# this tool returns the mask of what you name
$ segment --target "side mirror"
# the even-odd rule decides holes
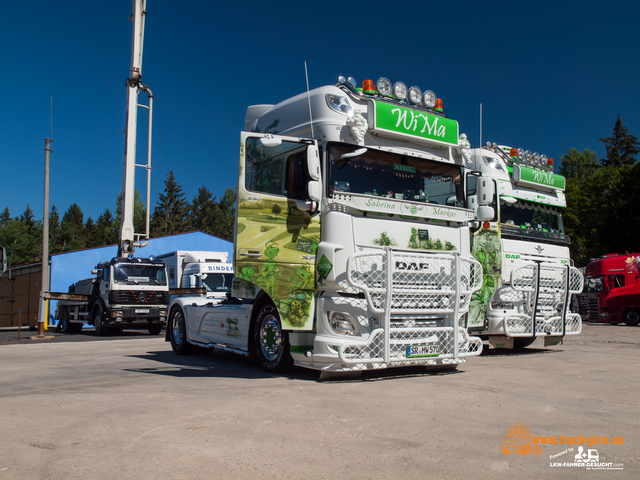
[[[91,271],[92,275],[96,275],[98,274],[98,270],[96,269],[92,269]]]
[[[313,180],[308,183],[308,193],[310,200],[316,202],[320,202],[321,198],[321,184],[318,180]]]
[[[481,221],[489,221],[493,220],[495,213],[493,207],[486,206],[484,205],[480,205],[482,206],[478,206],[476,215],[478,220]]]
[[[307,148],[307,162],[308,172],[310,176],[313,180],[320,180],[320,162],[319,153],[318,149],[316,145],[309,145]]]
[[[478,204],[477,201],[477,196],[475,195],[471,195],[467,197],[468,207],[470,210],[477,211]]]
[[[197,277],[195,274],[189,276],[189,288],[196,288],[197,286]]]
[[[490,178],[481,176],[477,180],[477,202],[479,206],[486,205],[490,205],[493,201],[495,191],[494,182]]]

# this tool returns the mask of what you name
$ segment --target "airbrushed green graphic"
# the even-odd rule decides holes
[[[468,321],[468,328],[482,328],[484,324],[485,314],[487,306],[492,296],[497,289],[501,287],[501,245],[499,223],[497,228],[486,229],[482,228],[473,234],[472,243],[472,256],[482,264],[483,274],[482,288],[473,294],[471,300]]]
[[[245,186],[245,149],[241,148],[235,257],[236,277],[259,287],[268,294],[279,311],[283,328],[289,330],[302,330],[307,331],[313,329],[313,294],[315,290],[316,260],[315,255],[320,239],[319,214],[313,217],[297,208],[295,200],[288,199],[284,196],[260,192],[248,191]],[[277,176],[280,172],[270,172],[268,176],[264,175],[265,182]]]
[[[516,181],[527,182],[534,184],[547,186],[564,191],[566,182],[565,177],[549,172],[518,165],[516,170],[519,170],[519,178],[515,177]],[[516,172],[513,173],[518,176]]]
[[[422,229],[418,229],[411,227],[411,234],[408,247],[412,249],[441,250],[451,251],[456,249],[455,245],[448,241],[443,242],[439,239],[431,239],[427,230]]]
[[[319,278],[323,280],[326,279],[333,267],[332,263],[323,255],[317,265],[318,274]]]
[[[375,123],[373,126],[374,130],[381,130],[439,142],[454,146],[458,146],[458,123],[454,120],[431,114],[424,111],[378,101],[374,101],[375,109]]]

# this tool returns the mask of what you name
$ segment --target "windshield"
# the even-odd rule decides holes
[[[423,159],[354,146],[333,144],[329,148],[328,196],[332,197],[336,192],[353,193],[411,201],[461,207],[464,207],[460,167]],[[357,154],[350,158],[349,154]]]
[[[162,265],[144,264],[118,264],[114,266],[114,280],[116,283],[153,285],[166,285],[165,269]]]
[[[207,274],[203,281],[203,286],[207,288],[207,292],[226,293],[231,291],[231,286],[234,275],[233,273],[217,273],[215,274]]]
[[[500,202],[500,223],[504,234],[512,234],[540,239],[544,238],[561,241],[568,243],[569,240],[564,231],[562,216],[557,207],[546,205],[538,204],[531,202],[519,200],[513,204],[509,204],[503,201]]]

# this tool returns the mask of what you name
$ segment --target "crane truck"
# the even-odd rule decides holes
[[[78,282],[70,287],[69,294],[76,299],[59,301],[57,314],[62,330],[66,332],[78,331],[84,322],[94,326],[97,334],[101,335],[113,328],[144,328],[157,335],[166,324],[166,316],[169,299],[169,290],[164,263],[151,258],[134,258],[135,247],[145,247],[149,241],[149,223],[152,115],[153,109],[153,95],[149,87],[141,83],[141,74],[146,4],[146,0],[133,0],[133,41],[130,73],[126,83],[128,92],[125,137],[125,151],[121,200],[122,212],[117,257],[99,264],[92,271],[95,277]],[[149,118],[148,128],[147,165],[136,165],[137,108],[139,91],[147,92],[149,105],[143,107],[148,109]],[[134,232],[135,166],[144,167],[147,171],[146,231],[143,235]]]
[[[553,173],[553,160],[543,155],[488,142],[484,147],[473,149],[470,171],[480,172],[493,183],[496,191],[494,202],[495,216],[491,219],[480,223],[472,234],[472,254],[483,266],[483,287],[472,296],[468,326],[469,332],[489,341],[491,346],[499,348],[521,348],[529,346],[539,337],[543,337],[546,346],[561,344],[565,335],[580,334],[582,325],[581,316],[569,310],[571,295],[582,291],[583,277],[579,270],[571,265],[569,250],[570,239],[564,230],[562,216],[566,206],[564,177]],[[469,173],[467,182],[469,207],[475,208],[476,190],[475,177]]]
[[[477,217],[465,204],[464,165],[471,148],[455,120],[448,118],[434,92],[380,78],[376,84],[366,79],[361,89],[352,78],[340,77],[336,84],[316,88],[273,105],[248,106],[239,146],[240,155],[234,239],[234,277],[230,296],[220,303],[170,305],[167,338],[176,354],[187,354],[195,347],[213,347],[256,357],[263,368],[272,372],[293,364],[326,372],[350,372],[410,365],[435,365],[451,369],[482,350],[482,340],[467,333],[466,324],[472,294],[482,286],[482,265],[471,256],[469,223]],[[478,177],[477,214],[480,221],[493,218],[491,183]]]

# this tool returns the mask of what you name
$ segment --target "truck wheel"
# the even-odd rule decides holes
[[[256,355],[261,365],[265,370],[270,372],[283,371],[292,365],[293,361],[290,352],[288,333],[282,330],[279,314],[273,305],[265,304],[260,310],[256,320],[254,331],[254,346]]]
[[[167,328],[169,330],[169,336],[172,348],[175,354],[180,355],[186,355],[192,353],[193,349],[192,345],[188,343],[186,332],[186,323],[183,311],[180,307],[175,307],[170,313],[169,322]]]
[[[623,316],[623,322],[627,325],[631,326],[635,326],[639,324],[640,322],[640,314],[638,310],[634,309],[630,309],[625,312]]]
[[[63,333],[73,333],[73,331],[71,323],[69,320],[69,315],[68,310],[67,308],[63,308],[63,309],[60,322],[61,325],[61,329]]]
[[[150,327],[149,328],[148,330],[150,335],[157,335],[161,333],[162,327],[161,325],[154,325]]]
[[[520,349],[525,348],[531,345],[535,342],[536,338],[536,337],[531,338],[529,337],[526,337],[522,338],[515,338],[513,339],[514,341],[513,345],[514,349]]]
[[[99,305],[95,305],[92,315],[93,322],[95,330],[97,336],[102,336],[106,335],[108,329],[106,326],[102,325],[102,321],[103,317],[102,311]]]

